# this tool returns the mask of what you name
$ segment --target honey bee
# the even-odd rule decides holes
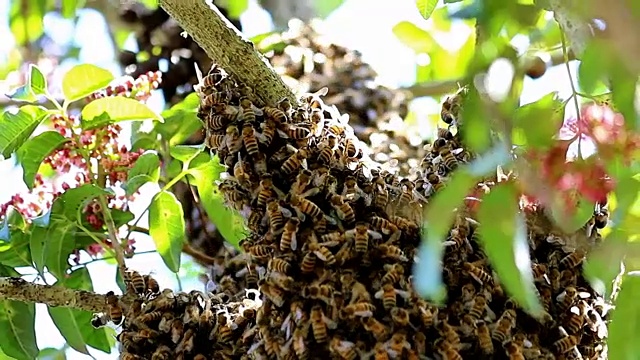
[[[127,352],[124,352],[120,355],[120,359],[123,360],[144,360],[144,357],[132,354]]]
[[[128,270],[124,272],[123,277],[128,289],[133,290],[136,294],[143,295],[146,289],[146,285],[144,279],[144,278],[141,274],[134,270]]]
[[[380,290],[375,293],[374,296],[377,299],[381,299],[383,303],[383,307],[387,310],[391,309],[397,305],[397,295],[401,295],[404,299],[408,299],[410,295],[407,291],[396,289],[394,288],[393,284],[389,283],[385,283]]]
[[[373,355],[373,359],[376,360],[389,360],[390,358],[387,348],[384,343],[379,342],[374,346]]]
[[[362,197],[364,197],[363,191],[359,188],[356,177],[352,176],[347,176],[344,181],[343,190],[341,194],[346,200],[352,202],[356,201]]]
[[[355,222],[355,213],[352,207],[348,203],[344,201],[344,199],[341,195],[335,194],[330,197],[330,202],[336,213],[340,219],[348,224],[351,224]]]
[[[571,334],[578,334],[585,324],[585,315],[581,313],[581,312],[577,306],[575,306],[570,309],[569,313],[563,322],[565,329]]]
[[[229,120],[227,116],[223,115],[212,115],[207,117],[207,124],[208,130],[212,130],[215,131],[223,129],[229,122]]]
[[[208,129],[205,138],[205,146],[211,149],[217,150],[221,149],[223,145],[225,140],[225,134],[221,134],[211,133]]]
[[[320,97],[326,96],[328,93],[328,87],[324,87],[313,93],[304,94],[300,99],[303,103],[308,105],[312,109],[319,108],[319,109],[323,108],[324,104]]]
[[[319,144],[320,154],[319,152],[318,158],[320,162],[324,164],[331,165],[334,158],[335,152],[338,146],[337,138],[334,136],[328,136],[324,141]]]
[[[258,283],[259,288],[261,293],[265,295],[270,301],[278,307],[283,307],[285,299],[285,295],[284,291],[275,286],[270,284],[265,281],[265,279],[261,279]]]
[[[244,144],[240,131],[237,126],[231,125],[227,127],[225,134],[224,145],[229,152],[234,153],[240,151]]]
[[[267,203],[266,210],[269,221],[270,230],[271,234],[275,235],[279,235],[284,230],[284,226],[285,222],[284,218],[288,210],[283,208],[277,200],[273,199]],[[287,215],[291,215],[290,213]]]
[[[395,307],[391,309],[390,313],[392,320],[396,326],[403,327],[409,326],[411,325],[413,327],[410,322],[410,316],[409,311],[403,308],[397,307]]]
[[[400,283],[402,286],[403,278],[405,271],[404,267],[400,264],[396,263],[394,264],[385,264],[384,268],[387,272],[383,276],[381,279],[381,283],[384,284],[388,283],[391,284],[396,284]]]
[[[462,360],[463,358],[452,344],[445,340],[439,337],[434,343],[434,347],[437,349],[438,355],[439,353],[443,360]]]
[[[455,347],[460,346],[460,338],[455,328],[451,325],[450,325],[446,319],[442,319],[444,320],[439,320],[437,324],[436,323],[436,328],[441,336],[445,339],[445,341]]]
[[[581,339],[580,335],[566,335],[566,331],[560,331],[564,333],[564,335],[562,338],[554,342],[552,346],[557,352],[561,354],[565,354],[576,348],[575,347],[579,344]]]
[[[427,338],[424,332],[416,332],[413,337],[413,349],[415,349],[418,354],[425,354],[427,350],[426,351],[426,346]]]
[[[367,317],[362,317],[360,320],[365,330],[369,332],[373,335],[376,340],[381,341],[385,340],[389,334],[389,330],[383,323],[371,316]]]
[[[284,227],[280,240],[279,246],[281,251],[286,252],[292,250],[294,251],[297,250],[297,233],[299,228],[300,222],[299,218],[290,217]]]
[[[250,123],[244,123],[242,130],[242,140],[245,147],[248,153],[252,156],[256,156],[260,152],[258,144],[258,141],[256,137],[256,131]]]
[[[177,345],[175,351],[176,354],[185,353],[191,353],[195,345],[195,331],[192,329],[187,329],[184,333],[183,337]]]
[[[328,249],[324,246],[319,244],[317,240],[312,240],[307,243],[308,251],[314,253],[316,257],[322,261],[328,266],[332,266],[336,263],[336,259],[334,254]]]
[[[168,346],[164,345],[160,345],[154,352],[152,355],[151,360],[170,360],[172,357],[172,352],[171,350]]]
[[[446,145],[440,148],[439,156],[440,155],[441,156],[443,164],[445,165],[447,169],[451,170],[455,170],[456,169],[458,165],[458,161],[456,157],[454,155],[449,145]]]
[[[580,265],[584,259],[586,255],[585,251],[581,249],[576,249],[576,251],[566,256],[560,260],[559,264],[561,268],[568,269],[573,269]]]
[[[285,202],[289,203],[296,211],[299,218],[304,221],[306,214],[315,220],[323,218],[324,214],[320,208],[315,204],[311,201],[294,194],[289,193],[285,198]]]
[[[304,169],[299,172],[294,183],[292,184],[291,188],[291,192],[304,198],[315,195],[320,192],[320,188],[314,187],[308,190],[307,189],[311,184],[313,180],[313,174],[310,170]]]
[[[599,208],[594,217],[594,226],[598,229],[602,229],[607,226],[609,218],[609,213],[608,209],[600,206],[598,206]]]
[[[374,305],[369,302],[355,302],[357,303],[350,304],[343,307],[341,313],[341,317],[344,318],[351,319],[357,317],[372,317],[376,309],[375,305]]]
[[[368,228],[368,223],[364,222],[357,222],[354,229],[349,230],[345,232],[345,237],[349,238],[354,240],[354,246],[357,253],[363,254],[367,252],[369,244],[369,239],[372,238],[376,240],[380,240],[382,238],[382,234],[379,233]]]
[[[306,253],[305,254],[300,265],[300,269],[303,274],[308,274],[313,272],[315,268],[317,260],[317,255],[313,252],[310,251]]]
[[[282,170],[284,174],[290,174],[302,167],[306,169],[307,167],[306,163],[306,159],[310,156],[310,150],[304,147],[299,149],[285,161],[282,165]]]
[[[94,314],[91,320],[91,323],[94,328],[100,328],[104,326],[108,323],[110,319],[108,315],[104,314]]]
[[[335,336],[330,340],[330,351],[338,355],[341,359],[348,360],[354,360],[358,358],[358,353],[356,350],[356,344],[352,342],[340,339],[339,337]]]
[[[270,173],[266,173],[261,176],[259,186],[256,191],[257,197],[256,195],[257,201],[256,203],[258,207],[264,207],[270,199],[276,197],[276,196],[281,197],[281,190],[277,189],[273,183],[273,178]]]
[[[481,350],[485,355],[489,355],[493,354],[494,350],[493,344],[490,332],[488,325],[483,321],[481,320],[476,322],[476,335],[478,339],[478,344]]]
[[[442,183],[440,176],[433,172],[431,172],[427,174],[427,180],[431,185],[431,186],[436,192],[439,191],[445,187],[445,185],[443,181]]]
[[[320,137],[324,128],[325,123],[325,119],[324,115],[323,110],[319,109],[312,109],[310,116],[310,117],[312,123],[312,127],[311,131],[313,136],[318,137]]]
[[[328,339],[328,329],[334,329],[337,325],[334,321],[325,316],[321,306],[318,303],[311,308],[310,318],[312,331],[315,339],[317,343],[325,343]]]
[[[485,310],[487,306],[487,302],[485,296],[482,294],[477,294],[473,302],[473,305],[470,310],[469,313],[474,319],[481,319],[485,312]]]
[[[492,338],[500,343],[503,343],[508,340],[509,336],[511,335],[511,331],[514,325],[513,320],[510,316],[506,316],[508,317],[503,317],[499,318],[496,326],[493,330],[491,336]]]
[[[108,315],[112,322],[116,325],[121,325],[123,318],[123,310],[121,306],[118,298],[113,291],[109,291],[106,295],[106,302],[108,310]]]
[[[504,344],[504,347],[510,360],[524,360],[526,359],[523,353],[522,347],[519,345],[514,341],[508,341],[508,342]]]
[[[362,155],[362,151],[356,144],[357,140],[350,138],[345,139],[344,152],[347,158],[353,159],[357,159],[361,157]]]
[[[229,92],[223,91],[225,92],[214,92],[204,97],[203,101],[202,102],[203,107],[210,108],[214,106],[214,105],[221,104],[228,102],[231,95]]]
[[[442,105],[441,114],[441,119],[446,123],[450,125],[458,121],[457,115],[460,110],[460,104],[462,99],[467,92],[466,88],[462,88],[453,95],[446,98]]]
[[[386,244],[380,244],[377,248],[383,258],[387,258],[399,261],[405,262],[410,260],[405,256],[403,251],[398,247],[394,245]]]
[[[333,295],[334,289],[333,287],[327,284],[312,284],[302,289],[302,296],[306,298],[316,299],[320,300],[324,302],[328,305],[331,305],[333,299]]]
[[[272,107],[265,107],[263,110],[267,117],[273,120],[278,124],[282,124],[287,122],[287,116],[285,112],[280,109]]]
[[[567,311],[574,302],[578,297],[578,291],[574,286],[570,286],[565,288],[565,289],[562,293],[558,295],[556,299],[558,302],[557,306],[560,313]]]
[[[266,147],[270,146],[277,131],[277,125],[274,119],[270,117],[266,117],[264,121],[259,124],[262,130],[261,135],[258,139]]]
[[[493,285],[493,277],[481,268],[469,262],[465,262],[463,265],[463,269],[475,280],[481,284],[485,284]]]
[[[369,218],[370,224],[374,227],[380,230],[384,235],[391,235],[387,243],[394,243],[399,240],[402,234],[401,230],[394,224],[388,220],[384,218],[377,216],[373,216]]]
[[[249,249],[249,254],[250,252],[251,256],[257,259],[265,259],[271,257],[275,249],[272,245],[258,244],[253,244]]]

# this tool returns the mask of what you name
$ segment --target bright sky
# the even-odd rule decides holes
[[[365,58],[378,72],[383,82],[390,85],[400,86],[412,84],[415,78],[415,56],[412,50],[404,46],[396,39],[391,30],[399,21],[408,20],[423,28],[428,24],[417,12],[414,0],[395,0],[392,7],[387,0],[348,0],[331,15],[326,24],[327,34],[336,42],[360,50]],[[110,41],[105,32],[106,25],[102,16],[93,11],[84,11],[77,24],[75,42],[83,47],[77,62],[92,63],[112,70],[118,75],[118,66],[113,62],[114,54],[111,46],[106,46]],[[551,68],[544,77],[535,81],[526,78],[521,103],[529,103],[552,91],[559,91],[561,97],[566,98],[572,93],[565,66]],[[144,273],[152,271],[163,286],[178,288],[175,276],[166,269],[158,254],[152,253],[137,256],[129,261],[128,265]],[[61,348],[64,344],[64,340],[51,321],[44,305],[38,305],[36,323],[38,344],[40,348],[52,347]],[[255,0],[251,0],[249,9],[240,19],[248,37],[271,31],[271,22],[268,14],[258,7]],[[0,190],[0,203],[7,201],[12,194],[26,189],[21,180],[21,169],[14,166],[13,160],[0,161],[0,177],[11,180],[4,183]],[[116,289],[114,265],[97,262],[88,266],[94,281],[95,291],[103,293]],[[449,44],[455,49],[465,41],[470,29],[459,23],[450,36],[437,38],[438,42]],[[58,39],[74,29],[68,22],[48,16],[46,24],[47,29],[57,29],[50,34]],[[0,26],[0,62],[13,45],[10,37],[6,19]],[[419,99],[412,107],[420,117],[434,111],[439,104],[429,99]],[[133,210],[138,215],[148,204],[151,195],[157,191],[157,186],[146,186],[142,189],[144,194]],[[155,249],[149,238],[140,238],[136,245],[139,252]],[[109,355],[94,350],[91,354],[97,359],[116,359],[116,354]],[[69,359],[78,360],[91,359],[70,349],[67,353]],[[7,18],[9,2],[0,0],[0,16]],[[194,280],[182,283],[184,289],[190,290],[200,285]],[[160,109],[163,104],[158,94],[152,104]],[[60,65],[68,68],[75,65],[74,61],[68,61]],[[575,78],[576,62],[570,64]],[[146,226],[145,220],[140,226]],[[183,257],[183,264],[188,259]]]

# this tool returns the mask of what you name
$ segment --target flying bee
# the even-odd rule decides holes
[[[362,254],[366,253],[368,249],[369,245],[369,239],[380,240],[383,236],[378,232],[369,229],[367,222],[357,222],[354,229],[349,230],[345,232],[345,237],[354,239],[354,247],[356,252]]]
[[[463,269],[475,280],[482,284],[488,284],[493,285],[493,277],[480,267],[466,261],[463,265]]]
[[[258,284],[261,293],[265,295],[270,301],[278,307],[283,307],[285,299],[285,295],[284,291],[273,285],[267,283],[265,279],[261,279]]]
[[[387,258],[399,261],[405,262],[409,260],[404,253],[400,248],[394,245],[386,244],[380,244],[377,248],[383,258]]]
[[[348,202],[345,202],[342,196],[337,194],[333,194],[330,198],[330,202],[336,213],[341,220],[348,224],[353,224],[355,221],[355,213],[353,209]]]
[[[297,250],[297,233],[299,228],[300,222],[299,218],[292,217],[287,220],[287,222],[284,227],[280,240],[279,246],[281,251],[286,252],[293,251]]]
[[[116,325],[121,325],[123,318],[123,310],[120,304],[119,298],[115,294],[113,291],[109,291],[106,295],[106,302],[108,310],[108,315],[112,322]]]
[[[242,140],[245,147],[248,153],[252,156],[256,156],[260,152],[258,144],[258,141],[256,137],[256,132],[251,123],[244,123],[242,130]]]
[[[226,128],[224,143],[223,147],[225,147],[229,152],[234,153],[240,151],[243,145],[243,140],[240,131],[237,126],[231,125]]]
[[[387,242],[391,244],[399,240],[402,233],[400,229],[394,224],[388,220],[382,217],[376,216],[372,216],[369,220],[370,224],[375,228],[379,230],[385,235],[391,235]]]
[[[369,302],[355,302],[357,303],[350,304],[343,307],[340,314],[342,318],[351,319],[358,317],[372,317],[376,309],[375,305]]]
[[[376,299],[381,299],[383,303],[383,307],[387,310],[389,310],[397,306],[397,295],[399,295],[405,299],[407,299],[410,297],[410,293],[406,291],[394,288],[393,284],[389,283],[386,283],[382,285],[381,289],[374,294]]]
[[[466,93],[466,88],[462,88],[453,95],[446,98],[442,105],[441,112],[441,118],[446,124],[450,125],[458,121],[458,114],[460,110],[460,104],[462,99]]]
[[[128,289],[132,290],[139,295],[143,295],[145,291],[146,287],[145,283],[144,278],[141,274],[134,270],[128,270],[123,273],[123,278]]]
[[[310,318],[312,331],[315,339],[317,343],[325,343],[328,339],[328,329],[335,329],[337,325],[334,321],[325,316],[321,306],[318,303],[311,308]]]
[[[308,216],[315,220],[323,218],[324,214],[320,208],[314,203],[307,199],[301,197],[297,195],[289,193],[285,198],[285,202],[290,204],[296,211],[299,219],[300,218],[303,222],[306,216]]]
[[[365,330],[369,332],[379,341],[383,341],[387,337],[389,333],[389,329],[381,322],[372,316],[368,317],[362,317],[360,320]]]
[[[585,251],[581,249],[577,249],[574,252],[566,256],[560,260],[559,264],[561,268],[568,269],[573,269],[580,265],[583,261],[586,255]]]

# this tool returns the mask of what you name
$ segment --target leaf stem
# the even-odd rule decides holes
[[[560,33],[561,37],[562,49],[564,59],[564,63],[567,71],[573,96],[573,100],[576,112],[576,119],[578,123],[578,131],[580,131],[581,124],[580,119],[580,112],[579,103],[576,95],[578,94],[574,83],[573,78],[569,64],[569,57],[567,43],[565,33],[562,26],[559,22],[558,24],[560,27]],[[578,157],[582,159],[581,142],[582,136],[578,136]]]
[[[101,244],[105,250],[106,251],[112,256],[115,256],[112,249],[101,239],[97,236],[91,231],[79,223],[74,224],[80,229],[87,235],[92,238],[95,242]]]
[[[101,210],[103,214],[104,220],[106,224],[110,238],[111,238],[112,246],[115,252],[115,257],[119,267],[121,275],[125,274],[126,270],[125,260],[124,256],[124,252],[121,245],[117,235],[117,230],[106,201],[104,195],[99,195],[98,198],[101,206]]]

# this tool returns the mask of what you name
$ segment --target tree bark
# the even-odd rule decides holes
[[[262,106],[267,103],[275,103],[286,97],[293,103],[298,103],[292,91],[283,82],[265,57],[256,50],[253,43],[244,37],[220,12],[210,1],[159,0],[159,5],[169,13],[202,48],[210,58],[242,83],[250,85],[254,92],[250,99],[258,106]]]
[[[105,295],[94,293],[89,291],[69,289],[61,286],[43,285],[32,283],[20,278],[0,277],[0,299],[34,303],[41,303],[56,307],[63,307],[84,310],[97,313],[106,311],[106,304]],[[124,296],[120,299],[125,300],[126,296]]]

